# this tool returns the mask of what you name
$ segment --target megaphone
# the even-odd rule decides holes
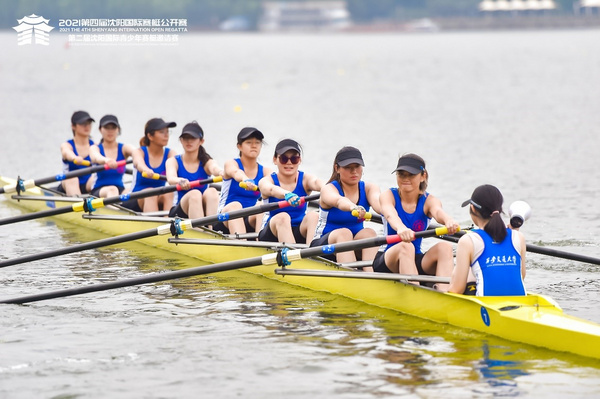
[[[508,213],[510,218],[510,225],[514,228],[518,228],[522,226],[524,222],[530,218],[531,214],[531,208],[529,204],[523,201],[515,201],[510,205]]]

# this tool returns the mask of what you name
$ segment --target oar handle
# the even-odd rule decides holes
[[[190,189],[202,186],[206,184],[211,183],[222,182],[223,180],[222,176],[215,176],[206,180],[211,180],[207,183],[202,181],[203,180],[190,181],[189,183]],[[178,186],[177,191],[181,191],[180,185],[179,184],[175,185]]]
[[[157,180],[166,180],[166,176],[156,173],[148,174],[150,173],[142,172],[141,176],[148,179]]]
[[[126,160],[120,160],[122,161],[117,161],[116,165],[117,166],[113,168],[106,164],[103,165],[105,170],[116,169],[126,166],[126,164],[129,162]]]
[[[239,183],[239,187],[240,187],[247,190],[249,186],[249,181],[243,181]],[[248,191],[257,191],[259,190],[257,185],[253,183],[251,183],[254,187],[250,190]]]
[[[367,211],[364,216],[364,220],[368,221],[371,220],[372,216],[372,214],[371,213]],[[359,211],[355,209],[350,213],[355,217],[359,217]]]
[[[80,161],[76,159],[74,159],[73,162],[74,164],[84,166],[91,166],[91,162],[87,160],[84,160]]]

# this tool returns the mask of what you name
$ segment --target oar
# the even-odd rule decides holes
[[[107,164],[103,165],[97,165],[62,174],[33,180],[34,179],[28,180],[17,179],[17,184],[13,185],[6,185],[0,188],[0,194],[5,193],[18,192],[25,191],[30,188],[52,182],[65,180],[70,178],[82,176],[111,169]],[[128,163],[132,162],[131,160],[125,161],[126,160],[117,162],[117,168],[125,166]]]
[[[212,224],[221,221],[226,221],[290,206],[289,202],[283,201],[265,204],[237,210],[229,213],[224,213],[191,220],[182,220],[176,219],[170,224],[166,224],[155,228],[108,238],[86,243],[79,244],[56,250],[39,253],[17,258],[0,261],[0,268],[53,257],[108,246],[151,237],[159,235],[171,234],[175,236],[181,234],[186,230],[208,224]],[[307,201],[318,199],[320,194],[316,193],[301,199],[303,201]]]
[[[383,236],[303,249],[298,249],[278,252],[252,258],[221,263],[156,274],[107,283],[91,285],[45,293],[4,300],[0,300],[0,303],[11,304],[20,304],[56,298],[76,295],[138,285],[206,274],[233,270],[262,265],[269,265],[278,264],[282,266],[290,265],[290,261],[322,255],[349,251],[391,243],[399,242],[399,235]],[[443,227],[435,230],[428,230],[415,233],[415,238],[426,237],[448,233],[447,229]]]
[[[584,255],[577,254],[568,252],[539,246],[531,244],[526,244],[526,250],[529,252],[561,258],[591,264],[600,265],[600,259]],[[460,237],[448,236],[444,236],[442,237],[437,237],[441,239],[452,242],[457,243]],[[456,235],[461,235],[465,234],[464,232],[460,232]]]
[[[117,196],[105,198],[89,198],[69,206],[24,214],[11,217],[0,220],[0,226],[30,220],[74,212],[91,212],[108,205],[120,203],[129,200],[149,197],[184,189],[178,184],[173,186],[166,186],[139,191],[134,193],[124,194]],[[190,182],[190,188],[198,187],[216,181],[221,181],[222,177],[219,176],[206,179],[194,181]]]
[[[166,175],[162,175],[157,173],[149,174],[145,173],[147,172],[142,172],[142,176],[149,179],[166,181],[167,179]],[[134,169],[127,168],[126,170],[125,168],[125,173],[131,175],[134,173]]]
[[[145,172],[143,172],[142,175],[143,177],[154,180],[161,180],[166,181],[167,179],[165,175],[157,174],[159,173],[148,174]],[[215,180],[218,181],[222,181],[222,179],[220,180]]]

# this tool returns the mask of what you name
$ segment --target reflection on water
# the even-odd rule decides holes
[[[519,389],[516,379],[521,376],[528,375],[528,372],[524,370],[526,366],[524,362],[516,360],[503,360],[503,358],[511,356],[512,349],[504,346],[491,346],[485,342],[483,342],[483,356],[479,363],[475,363],[475,369],[480,373],[483,380],[489,384],[495,395],[502,396],[519,396],[520,393],[525,393],[525,391]]]

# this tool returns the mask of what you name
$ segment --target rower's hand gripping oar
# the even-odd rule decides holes
[[[161,180],[166,181],[167,179],[168,178],[164,175],[163,175],[156,173],[149,174],[145,172],[142,172],[142,177],[154,180]],[[220,181],[222,180],[217,180]]]
[[[248,191],[253,191],[257,192],[257,196],[258,194],[259,189],[258,187],[253,179],[248,179],[239,183],[239,187],[240,187]]]
[[[351,212],[352,216],[356,217],[361,221],[370,221],[372,217],[372,215],[370,212],[366,211],[364,207],[360,206],[356,206]],[[363,214],[363,217],[361,217],[361,214]]]
[[[36,186],[57,181],[62,181],[67,179],[86,175],[111,169],[108,165],[97,165],[66,173],[38,179],[23,180],[18,177],[16,185],[6,185],[0,188],[0,194],[5,193],[10,193],[15,192],[19,193]],[[123,167],[128,163],[133,161],[130,160],[126,161],[119,161],[116,168]]]
[[[272,265],[277,264],[283,267],[291,264],[291,261],[317,256],[378,246],[385,244],[399,242],[400,237],[396,235],[383,236],[303,249],[289,250],[287,249],[258,257],[173,271],[155,274],[113,282],[68,289],[4,300],[0,300],[0,303],[11,304],[20,304],[107,290],[131,286],[158,282],[206,274],[233,270],[262,265]],[[434,230],[427,230],[415,233],[415,238],[421,238],[447,234],[447,227],[441,227]],[[279,203],[286,204],[285,200]]]
[[[61,249],[34,254],[8,260],[0,261],[0,268],[53,257],[108,246],[161,235],[170,234],[174,236],[180,235],[186,230],[196,227],[213,224],[219,221],[226,221],[251,215],[265,212],[289,206],[286,201],[279,201],[279,202],[263,204],[226,213],[189,220],[176,219],[170,224],[162,225],[156,228],[146,230],[75,245]],[[317,193],[302,198],[306,202],[318,199],[321,195]]]
[[[108,205],[120,203],[133,199],[137,199],[155,196],[175,191],[180,191],[184,189],[178,184],[171,186],[166,186],[139,191],[134,193],[124,194],[117,196],[105,198],[89,198],[69,206],[24,214],[0,220],[0,226],[45,217],[54,216],[74,212],[92,212]],[[222,177],[218,176],[211,178],[190,182],[190,189],[214,182],[218,182],[222,181]]]

